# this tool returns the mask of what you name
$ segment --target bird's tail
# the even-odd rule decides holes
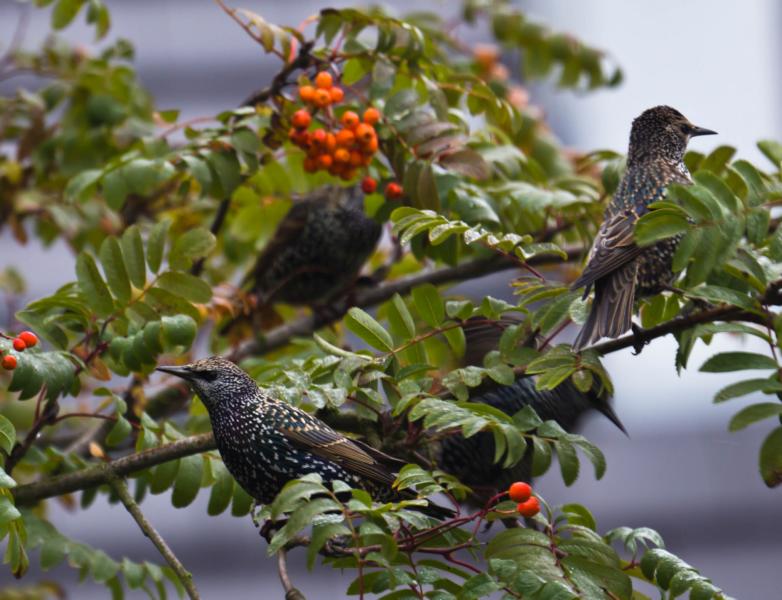
[[[602,337],[617,337],[631,328],[634,304],[634,293],[637,268],[637,263],[631,262],[613,273],[595,282],[595,294],[588,318],[573,344],[573,350],[579,350]]]
[[[441,520],[452,518],[457,514],[452,508],[445,507],[428,500],[428,504],[425,506],[411,506],[410,509],[415,510],[436,519]]]

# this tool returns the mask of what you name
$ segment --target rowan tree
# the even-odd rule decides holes
[[[20,256],[31,237],[46,245],[63,240],[75,257],[74,281],[20,308],[0,339],[5,368],[0,395],[0,533],[10,573],[23,578],[32,554],[47,569],[65,560],[119,597],[127,587],[162,596],[167,585],[196,598],[193,580],[141,511],[147,494],[169,493],[173,506],[186,510],[199,493],[209,495],[208,513],[288,520],[269,536],[268,555],[304,552],[311,568],[340,568],[354,575],[347,593],[391,598],[477,598],[496,592],[515,598],[645,598],[640,582],[656,587],[664,597],[725,598],[719,587],[664,547],[661,537],[649,528],[601,530],[585,505],[549,505],[538,488],[541,513],[519,521],[516,503],[503,494],[477,509],[462,503],[469,490],[429,461],[431,447],[445,435],[492,432],[498,462],[510,467],[531,451],[534,476],[547,472],[556,456],[564,483],[572,484],[585,457],[599,480],[607,467],[603,453],[589,441],[526,409],[512,416],[470,400],[473,387],[510,385],[518,376],[535,375],[538,389],[552,389],[569,380],[581,391],[613,389],[601,356],[672,334],[678,341],[676,365],[685,370],[693,346],[724,334],[753,336],[768,344],[768,353],[717,353],[696,368],[709,372],[736,371],[736,381],[717,394],[718,402],[761,391],[769,400],[738,411],[728,426],[733,430],[782,415],[780,367],[782,235],[772,211],[782,196],[782,144],[758,142],[769,163],[755,166],[724,145],[707,155],[690,151],[685,158],[695,184],[672,187],[635,228],[636,242],[644,246],[673,235],[683,235],[674,260],[677,288],[640,302],[640,331],[575,352],[557,337],[570,322],[583,323],[587,303],[567,285],[577,274],[623,168],[623,155],[608,151],[574,152],[559,143],[519,82],[542,78],[583,93],[621,83],[621,72],[604,53],[534,21],[505,1],[464,0],[462,23],[488,22],[494,45],[470,47],[436,14],[391,17],[378,9],[326,9],[299,26],[278,25],[218,0],[218,5],[262,52],[279,58],[278,74],[238,107],[228,106],[207,123],[180,120],[177,111],[161,111],[135,75],[131,42],[121,40],[86,51],[52,36],[37,50],[12,45],[0,61],[0,79],[33,72],[45,83],[0,99],[0,224],[18,241]],[[227,472],[216,451],[203,405],[180,384],[151,375],[156,365],[210,353],[229,355],[280,398],[313,412],[339,430],[410,460],[396,481],[400,488],[452,499],[458,514],[436,525],[402,503],[376,504],[360,489],[344,505],[316,477],[290,483],[273,504],[258,509]],[[223,336],[216,325],[235,315],[236,288],[228,285],[248,269],[290,206],[290,197],[328,184],[363,185],[366,211],[393,234],[369,262],[376,277],[324,312],[279,307],[270,327]],[[162,551],[160,567],[115,557],[59,534],[41,508],[58,497],[74,495],[85,512],[99,495],[123,504]],[[110,28],[109,12],[101,0],[38,0],[57,31],[84,17],[102,40]],[[478,367],[461,365],[467,319],[497,320],[509,314],[520,316]],[[517,291],[513,303],[486,296],[471,300],[448,291],[450,284],[502,271]],[[760,475],[770,488],[782,482],[782,426],[758,442]],[[22,278],[8,272],[2,282],[7,295],[19,294]],[[502,58],[518,57],[522,73],[511,78]],[[13,342],[24,329],[42,341],[22,346]],[[47,589],[30,582],[29,597],[47,596]],[[765,376],[748,378],[742,370],[761,370]]]

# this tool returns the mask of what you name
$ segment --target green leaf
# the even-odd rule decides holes
[[[185,456],[179,460],[180,464],[176,477],[172,497],[172,503],[175,508],[182,508],[188,506],[193,502],[197,495],[201,484],[203,468],[203,457],[200,455]]]
[[[78,13],[86,0],[59,0],[52,11],[51,18],[51,25],[53,29],[58,30],[62,29],[68,26]]]
[[[131,290],[130,283],[126,269],[120,244],[115,237],[111,236],[104,239],[99,251],[99,256],[107,281],[109,287],[111,291],[120,303],[126,304],[130,301],[131,295]]]
[[[683,233],[689,229],[689,224],[686,217],[679,210],[667,209],[653,210],[641,217],[635,227],[635,239],[639,246],[647,246],[669,237]]]
[[[374,348],[388,352],[394,349],[392,337],[373,317],[361,309],[356,307],[351,307],[344,320],[346,327],[353,333]]]
[[[127,272],[134,287],[138,289],[143,289],[146,282],[146,273],[143,243],[138,226],[132,224],[123,234],[121,240],[121,244]]]
[[[16,487],[16,483],[14,479],[6,473],[4,469],[0,466],[0,488],[11,488]]]
[[[437,289],[434,285],[428,283],[423,285],[413,288],[411,292],[417,311],[424,321],[431,327],[436,328],[440,326],[445,318],[445,308],[444,303]]]
[[[195,276],[185,272],[179,272],[169,271],[162,274],[157,281],[157,286],[189,301],[195,303],[206,303],[211,299],[212,295],[211,287],[203,280]]]
[[[774,165],[778,169],[782,168],[782,143],[772,140],[763,140],[756,143],[760,150]]]
[[[0,528],[6,525],[10,522],[21,517],[21,513],[19,511],[14,505],[11,499],[7,495],[3,494],[0,497]]]
[[[728,372],[741,370],[768,369],[777,369],[778,365],[773,358],[760,354],[745,352],[726,352],[717,354],[711,357],[701,366],[700,371],[705,372]]]
[[[11,451],[16,442],[16,433],[15,428],[11,421],[0,413],[0,447],[6,454],[10,454]]]
[[[210,231],[204,228],[197,228],[186,232],[175,240],[173,247],[169,254],[169,263],[172,268],[180,270],[184,270],[190,267],[193,260],[207,256],[213,249],[216,243],[216,238]]]
[[[775,402],[769,403],[761,403],[753,404],[744,408],[734,415],[729,424],[729,431],[736,431],[744,428],[758,421],[775,416],[782,416],[782,403]]]
[[[762,445],[760,452],[759,466],[762,478],[768,487],[775,487],[782,484],[782,427],[777,427],[767,436]]]
[[[107,286],[100,274],[93,258],[88,254],[82,252],[77,256],[76,265],[76,271],[78,283],[85,300],[90,307],[101,317],[109,316],[114,311],[114,302]]]
[[[106,444],[109,446],[116,446],[125,440],[132,430],[132,427],[129,421],[121,415],[117,415],[117,420],[109,432],[106,438]]]
[[[212,466],[214,476],[216,480],[211,489],[207,512],[211,517],[222,513],[228,508],[232,498],[235,483],[233,478],[227,470],[222,461],[214,460]]]
[[[767,393],[782,392],[782,383],[774,378],[760,378],[741,381],[727,386],[718,392],[713,400],[716,403],[760,391]]]
[[[240,165],[235,152],[209,152],[206,157],[207,162],[217,175],[217,178],[220,183],[220,195],[227,198],[238,187],[241,182]]]
[[[150,271],[156,274],[159,270],[162,262],[167,234],[171,224],[170,219],[164,219],[156,224],[150,232],[147,242],[147,261]]]

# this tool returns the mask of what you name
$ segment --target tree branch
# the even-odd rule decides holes
[[[288,575],[287,564],[287,554],[285,548],[279,550],[277,554],[278,564],[278,570],[281,582],[285,592],[285,600],[306,600],[306,598],[302,592],[293,586]]]
[[[191,575],[185,568],[162,537],[143,514],[138,504],[132,497],[124,480],[116,474],[111,466],[107,464],[103,466],[109,483],[117,494],[123,504],[139,526],[145,536],[149,538],[173,570],[182,584],[191,600],[201,600]]]
[[[153,466],[187,456],[216,449],[213,433],[207,433],[189,437],[155,448],[132,454],[104,464],[100,464],[77,471],[53,477],[11,489],[17,505],[30,505],[40,500],[95,487],[110,482],[110,476],[122,477]]]

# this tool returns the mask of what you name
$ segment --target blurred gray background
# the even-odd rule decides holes
[[[753,350],[754,341],[722,337],[709,348],[696,347],[688,370],[678,377],[673,366],[674,340],[657,340],[637,358],[628,352],[613,354],[605,360],[616,385],[615,407],[631,434],[628,439],[597,416],[585,423],[583,433],[607,454],[608,472],[599,483],[586,463],[575,486],[564,488],[556,468],[535,486],[551,503],[582,502],[595,512],[601,531],[620,525],[653,527],[662,533],[668,548],[698,568],[735,598],[763,600],[782,597],[782,491],[766,489],[757,472],[757,451],[771,424],[756,425],[734,435],[726,432],[727,421],[740,407],[759,399],[752,397],[715,406],[711,398],[733,377],[696,372],[705,357],[719,349]],[[564,142],[580,149],[608,148],[624,152],[631,119],[648,107],[662,102],[677,107],[695,123],[719,131],[719,136],[695,141],[691,147],[704,152],[719,144],[737,145],[740,155],[767,167],[753,143],[762,138],[782,138],[782,49],[778,32],[782,22],[782,6],[773,0],[713,2],[709,0],[543,2],[521,2],[531,15],[610,53],[624,68],[626,79],[620,88],[579,97],[540,83],[532,88],[532,101],[544,107],[554,128]],[[112,37],[125,36],[136,45],[139,75],[154,94],[160,109],[181,108],[185,117],[208,116],[236,105],[250,92],[265,85],[277,67],[213,2],[176,0],[112,1]],[[147,514],[193,574],[204,598],[282,598],[274,564],[248,518],[207,518],[205,493],[189,509],[172,509],[167,495],[149,498],[143,505]],[[123,509],[101,503],[87,513],[69,512],[51,502],[51,519],[64,534],[97,546],[116,558],[160,560]],[[29,296],[43,296],[73,277],[72,256],[60,245],[44,251],[32,243],[22,250],[4,230],[0,236],[0,268],[14,263],[29,277]],[[347,585],[347,576],[323,568],[310,573],[295,560],[300,551],[292,555],[292,580],[310,598],[340,598]],[[290,2],[242,0],[234,5],[256,11],[271,22],[294,25],[326,5],[343,6],[352,2]],[[79,587],[74,574],[63,567],[48,576],[66,582],[71,598],[107,598],[106,589],[89,583]],[[457,11],[458,2],[421,0],[385,3],[398,12],[429,9],[446,14]],[[10,0],[0,1],[0,41],[5,48],[13,32],[21,7]],[[48,11],[32,11],[27,46],[40,42],[48,27]],[[508,295],[507,274],[462,289],[488,290],[495,296]],[[80,25],[69,28],[65,36],[89,46],[93,33]],[[18,77],[0,85],[3,94],[35,82]],[[485,31],[464,29],[459,31],[468,42],[486,39]],[[0,585],[12,582],[6,570],[0,568]]]

